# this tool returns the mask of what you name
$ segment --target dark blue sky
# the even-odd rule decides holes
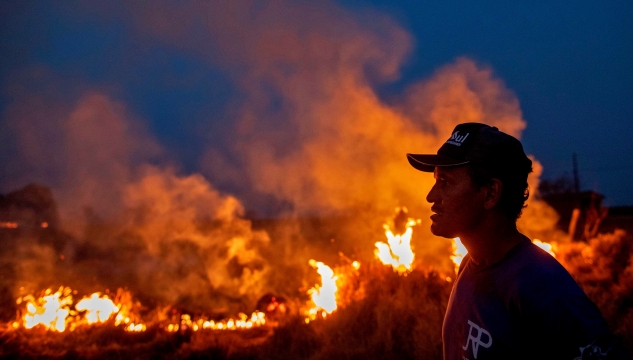
[[[518,97],[527,125],[522,138],[526,152],[533,154],[544,166],[543,177],[552,179],[565,175],[572,176],[572,153],[577,153],[581,188],[605,193],[607,203],[614,205],[633,205],[633,76],[633,3],[622,1],[603,2],[595,1],[561,2],[530,1],[506,2],[465,2],[373,1],[377,9],[391,14],[415,36],[416,49],[404,70],[400,84],[427,76],[438,65],[464,55],[490,65],[495,72]],[[364,1],[345,1],[352,6],[367,6]],[[397,85],[391,91],[399,91]]]
[[[346,0],[337,3],[351,12],[386,14],[409,33],[414,46],[401,70],[401,76],[393,81],[375,83],[376,90],[386,103],[400,98],[407,86],[429,77],[440,67],[463,55],[492,68],[494,72],[517,97],[527,125],[522,137],[526,152],[535,156],[544,166],[543,177],[550,179],[572,173],[572,153],[577,153],[582,187],[604,193],[608,205],[633,205],[633,19],[633,3],[629,1],[608,1],[546,2],[542,1],[482,2],[360,1]],[[0,121],[7,122],[11,105],[20,101],[21,97],[40,93],[42,98],[72,102],[84,91],[97,89],[124,103],[131,113],[143,120],[174,161],[190,172],[196,171],[203,151],[209,143],[226,141],[226,130],[230,125],[232,107],[242,95],[237,89],[234,73],[225,71],[226,65],[214,58],[214,49],[197,49],[195,45],[214,41],[210,36],[196,30],[197,23],[184,21],[181,27],[190,32],[190,42],[154,36],[137,24],[146,14],[135,14],[134,6],[93,6],[80,3],[21,2],[0,2]],[[13,156],[5,134],[0,160]],[[1,180],[6,186],[13,175],[6,172]]]

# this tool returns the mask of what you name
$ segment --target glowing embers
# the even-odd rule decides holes
[[[332,313],[337,308],[336,299],[337,286],[336,281],[338,278],[330,267],[321,262],[319,262],[312,259],[309,262],[311,266],[317,269],[318,274],[321,275],[321,285],[316,285],[307,292],[311,297],[313,305],[308,311],[306,321],[314,320],[319,316],[323,318]]]
[[[261,312],[265,314],[266,319],[266,323],[271,326],[278,326],[280,322],[289,315],[289,310],[287,300],[283,297],[276,296],[270,293],[267,293],[259,299],[256,305],[256,309]]]
[[[3,228],[14,229],[18,228],[18,223],[16,222],[0,222],[0,228]]]
[[[411,247],[412,227],[420,222],[420,220],[415,220],[407,217],[407,209],[403,207],[396,209],[396,215],[393,221],[394,232],[388,224],[384,224],[385,231],[388,241],[387,243],[381,242],[375,242],[376,248],[374,252],[376,256],[383,264],[392,266],[394,270],[401,274],[406,274],[412,270],[413,261],[415,256]]]
[[[265,314],[259,311],[256,311],[249,316],[243,313],[239,314],[238,318],[230,318],[225,320],[219,321],[200,319],[192,320],[190,315],[186,314],[181,315],[181,319],[180,324],[170,324],[165,328],[169,332],[184,331],[190,329],[194,331],[204,330],[208,329],[213,330],[230,330],[249,329],[265,325],[266,321]]]

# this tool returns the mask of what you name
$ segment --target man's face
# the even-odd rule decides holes
[[[436,167],[434,173],[435,183],[427,196],[427,201],[433,204],[431,209],[434,213],[431,217],[432,222],[431,231],[434,235],[450,238],[466,235],[477,227],[481,220],[484,210],[485,189],[476,189],[472,182],[466,166],[447,168]]]

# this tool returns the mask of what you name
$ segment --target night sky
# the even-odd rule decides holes
[[[280,1],[238,1],[227,7],[212,1],[198,0],[183,5],[167,2],[129,3],[4,1],[0,3],[0,124],[3,130],[0,160],[4,170],[0,182],[2,193],[35,181],[54,184],[59,176],[52,165],[44,171],[32,171],[42,154],[33,154],[48,148],[49,164],[55,164],[56,131],[30,139],[29,120],[37,109],[38,126],[46,126],[45,117],[63,117],[72,112],[78,100],[86,93],[103,94],[146,132],[164,155],[157,156],[145,146],[144,159],[175,166],[183,173],[202,172],[211,147],[220,153],[239,130],[235,130],[236,109],[242,101],[257,102],[243,90],[243,73],[259,72],[231,44],[249,43],[249,36],[224,36],[223,28],[232,26],[231,17],[235,15],[238,28],[252,19],[274,28],[277,20],[265,10],[270,6],[286,6]],[[360,1],[348,0],[319,6],[309,2],[294,2],[292,16],[311,24],[315,22],[322,33],[337,39],[338,34],[372,33],[370,39],[388,39],[376,48],[386,53],[368,57],[365,70],[369,84],[384,104],[398,104],[412,85],[431,77],[439,68],[464,57],[491,71],[518,100],[526,126],[521,137],[527,153],[533,155],[543,166],[542,178],[549,179],[572,175],[572,154],[577,153],[581,188],[605,194],[607,206],[633,205],[633,18],[633,1],[607,1],[544,2],[538,1],[480,2]],[[222,190],[246,197],[250,195],[218,177],[211,181]],[[394,62],[394,71],[385,75],[371,67],[374,61]],[[405,45],[389,47],[390,29],[394,29]],[[284,97],[271,101],[272,110],[286,111]],[[234,152],[224,157],[240,163]],[[28,150],[17,142],[34,142]],[[402,50],[402,54],[390,59],[391,51]],[[330,11],[337,20],[328,23]]]
[[[374,1],[372,6],[395,17],[415,38],[415,50],[403,70],[403,77],[384,93],[396,93],[404,83],[427,76],[435,68],[460,56],[466,56],[490,65],[495,72],[518,97],[527,125],[522,137],[526,152],[535,156],[543,165],[545,179],[573,176],[572,154],[577,153],[581,190],[594,190],[604,194],[609,205],[633,205],[633,126],[633,4],[625,1],[532,2],[524,1],[500,2],[436,2],[400,1],[395,5],[389,1]],[[348,1],[344,3],[357,7],[371,6],[362,1]]]

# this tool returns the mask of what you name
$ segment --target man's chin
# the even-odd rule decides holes
[[[435,223],[432,223],[430,229],[432,234],[439,237],[449,238],[453,239],[451,238],[457,237],[450,230]]]

